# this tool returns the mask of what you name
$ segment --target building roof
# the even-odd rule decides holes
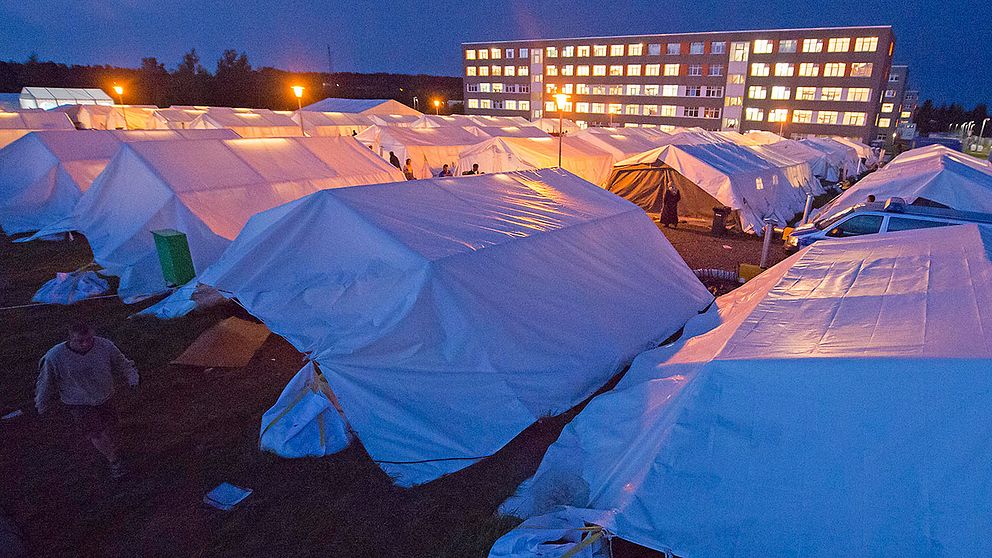
[[[677,36],[746,33],[803,31],[820,31],[866,29],[885,29],[891,31],[893,26],[884,25],[882,26],[853,26],[806,28],[760,29],[721,30],[694,32],[671,33],[618,35],[586,36],[582,37],[554,37],[487,41],[463,42],[462,45],[469,45],[507,43],[514,43],[532,41],[574,40],[593,39],[605,39],[639,37],[654,37]]]

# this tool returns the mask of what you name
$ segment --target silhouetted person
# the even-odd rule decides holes
[[[448,164],[444,164],[441,171],[439,172],[438,177],[449,177],[453,176]]]
[[[663,226],[677,228],[678,220],[678,204],[681,198],[681,194],[674,184],[670,184],[663,196],[663,204],[660,216],[660,221]]]
[[[393,151],[389,151],[389,162],[398,169],[402,169],[400,161]]]
[[[479,170],[479,165],[480,164],[477,163],[473,164],[471,170],[463,172],[463,175],[475,175],[482,174]]]
[[[876,199],[875,195],[873,195],[869,194],[867,197],[867,203],[872,203],[876,201]]]

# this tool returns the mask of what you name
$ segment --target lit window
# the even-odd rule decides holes
[[[877,50],[878,38],[876,37],[860,37],[855,39],[855,52],[874,52]]]
[[[580,57],[589,57],[590,55],[590,46],[586,45],[587,46],[578,46],[577,49],[577,56]]]
[[[609,71],[609,76],[623,76],[623,65],[611,65]]]
[[[724,69],[723,65],[717,64],[711,64],[708,69],[708,76],[723,76],[723,69]]]
[[[608,110],[610,114],[621,114],[623,105],[618,103],[609,103],[608,106]]]
[[[479,108],[479,99],[473,98],[471,98],[467,100],[467,107],[470,108]]]
[[[589,76],[590,74],[590,67],[587,65],[578,65],[576,74],[579,76]]]
[[[796,100],[800,100],[809,101],[815,100],[816,96],[816,87],[797,87],[796,92]]]
[[[662,96],[669,97],[673,97],[678,96],[678,85],[662,85]]]
[[[836,87],[825,87],[821,89],[821,93],[820,100],[829,101],[842,101],[842,88]]]
[[[608,94],[612,96],[616,96],[623,95],[623,85],[616,84],[614,85],[610,85],[608,89]]]
[[[574,57],[575,51],[575,47],[570,45],[568,46],[564,46],[562,49],[561,56],[564,57]]]
[[[699,117],[700,113],[700,107],[684,107],[684,116],[689,117]]]
[[[845,63],[827,63],[824,67],[824,77],[843,77],[845,73],[846,65]]]
[[[775,75],[781,77],[789,77],[793,76],[795,72],[795,68],[794,64],[790,63],[775,63]]]
[[[878,121],[878,127],[885,128],[886,128],[890,127],[891,123],[890,119],[888,118],[879,118]]]
[[[480,83],[479,86],[479,91],[482,92],[492,92],[492,84],[490,83]]]
[[[626,95],[631,96],[639,96],[641,93],[641,86],[637,84],[626,84]]]
[[[767,88],[762,86],[749,86],[748,97],[752,99],[767,99]]]
[[[647,95],[656,96],[660,95],[660,86],[655,84],[651,85],[644,85],[644,94]]]
[[[553,65],[547,65],[545,68],[545,75],[550,76],[556,76],[558,75],[558,71],[557,66]]]
[[[591,108],[591,112],[597,114],[605,114],[606,108],[605,103],[592,103]]]
[[[779,40],[779,53],[795,53],[797,48],[797,40]]]
[[[488,99],[480,99],[480,104],[479,108],[486,109],[492,108],[492,101]]]
[[[577,102],[575,106],[575,112],[580,113],[588,113],[590,108],[588,102]]]
[[[731,44],[731,61],[746,61],[748,56],[748,47],[749,43],[743,42],[735,42]]]
[[[690,55],[699,55],[704,54],[705,44],[704,42],[692,42],[690,45]]]
[[[894,103],[883,103],[881,106],[881,112],[884,113],[890,113],[894,112]]]
[[[610,45],[610,56],[624,56],[624,45]]]
[[[910,119],[912,116],[912,111],[902,111],[900,114],[900,118],[903,119]]]
[[[528,76],[529,74],[529,67],[527,66],[518,66],[517,71],[517,75],[520,76]]]
[[[863,112],[846,112],[844,115],[844,119],[843,121],[844,125],[853,126],[861,126],[865,125],[866,118],[866,114]]]
[[[745,109],[745,119],[751,121],[764,121],[764,111],[761,109],[753,107],[749,107]]]
[[[771,92],[771,98],[777,100],[789,100],[791,96],[791,90],[789,87],[781,86],[773,86]]]
[[[641,56],[643,53],[643,44],[630,44],[627,48],[627,52],[628,56]]]
[[[529,111],[530,109],[530,101],[528,100],[522,100],[518,101],[518,110],[523,111]]]
[[[496,83],[492,83],[492,92],[497,93],[503,93],[504,91],[504,84],[500,82]]]
[[[495,65],[491,67],[491,75],[494,76],[501,76],[502,74],[502,66],[495,66]]]
[[[768,54],[772,53],[773,49],[773,41],[764,39],[754,40],[753,51],[756,54]]]
[[[731,74],[728,80],[730,84],[741,85],[745,84],[745,75],[741,74]]]
[[[768,112],[768,122],[786,122],[788,119],[788,109],[774,109]]]
[[[467,67],[466,68],[466,76],[476,76],[477,74],[477,70],[475,66],[469,66]]]
[[[478,75],[481,76],[488,76],[489,74],[489,67],[487,66],[482,66],[478,67]]]
[[[885,98],[892,98],[896,96],[896,91],[891,89],[889,89],[885,91]]]
[[[593,48],[594,56],[602,57],[607,55],[607,45],[594,45]]]
[[[668,43],[667,46],[667,51],[666,51],[668,55],[681,55],[681,43]]]
[[[658,113],[658,105],[643,105],[643,116],[656,116]]]
[[[799,75],[805,77],[816,77],[819,75],[820,65],[815,63],[801,63],[799,69]]]
[[[792,121],[795,123],[812,123],[812,111],[808,110],[793,110],[793,116]]]
[[[649,64],[645,66],[645,76],[660,76],[660,64]]]
[[[505,58],[513,58],[515,57],[515,53],[514,49],[505,49],[504,52]]]
[[[515,76],[515,67],[513,66],[505,66],[504,69],[504,75],[507,76]]]
[[[630,115],[640,115],[641,109],[641,105],[633,104],[629,104],[625,106],[625,114]]]
[[[873,63],[852,63],[851,68],[850,77],[870,77],[872,73],[873,67]]]
[[[627,76],[641,76],[641,64],[629,64],[627,67]]]
[[[673,105],[661,105],[659,113],[660,113],[660,116],[668,117],[672,117],[676,116],[677,112],[677,106]]]
[[[650,44],[648,49],[649,55],[653,56],[660,55],[661,53],[661,45],[659,44]]]
[[[593,68],[593,75],[596,76],[605,76],[606,74],[606,66],[604,65],[594,65]]]
[[[725,106],[742,106],[743,102],[743,97],[737,96],[730,97],[726,97],[725,102]]]
[[[579,94],[588,94],[590,93],[590,89],[588,85],[586,84],[576,84],[576,93]]]
[[[489,55],[489,51],[486,49],[481,49],[477,51],[477,53],[478,59],[483,60],[488,59]]]
[[[751,76],[769,76],[770,70],[770,66],[766,63],[752,63],[751,68]]]
[[[688,76],[702,76],[702,66],[699,64],[692,64],[688,66]]]
[[[711,42],[711,54],[724,54],[726,51],[726,42]]]
[[[706,118],[718,119],[721,115],[721,109],[716,107],[707,107],[703,109],[703,117]]]
[[[762,178],[759,177],[755,179],[755,184],[756,190],[762,190],[763,188],[763,182]]]
[[[545,52],[547,58],[557,58],[558,56],[558,51],[557,47],[546,47]]]
[[[664,64],[664,76],[678,76],[679,74],[680,64]]]
[[[850,38],[830,38],[828,42],[828,52],[848,52],[850,49]]]
[[[838,113],[835,111],[820,111],[817,113],[816,124],[836,124],[838,116]]]
[[[562,88],[562,92],[566,94],[572,94],[573,92],[573,84],[568,83],[570,84],[563,84]]]
[[[501,49],[497,48],[491,48],[490,51],[490,58],[493,59],[500,59],[501,57]]]
[[[473,49],[469,50],[466,50],[465,55],[465,59],[468,60],[475,60],[476,58],[476,51]],[[477,107],[472,107],[475,108]]]
[[[557,107],[555,101],[546,101],[545,104],[545,111],[550,112],[552,112],[557,111]]]
[[[562,66],[561,73],[562,76],[573,76],[574,74],[574,65],[570,64]]]
[[[505,100],[504,103],[504,108],[510,110],[517,110],[517,101],[515,100]]]
[[[803,39],[803,53],[817,53],[822,52],[823,48],[823,41],[820,39]]]

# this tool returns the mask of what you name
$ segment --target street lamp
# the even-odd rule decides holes
[[[300,121],[301,135],[305,137],[306,136],[304,128],[304,120],[302,112],[302,98],[304,91],[304,87],[299,85],[290,86],[294,95],[297,99],[298,103],[298,114]]]
[[[124,119],[125,129],[128,129],[128,126],[126,114],[126,109],[124,108],[123,97],[124,88],[116,83],[112,86],[114,91],[118,96],[119,103],[121,106],[122,114]]]
[[[982,123],[980,130],[979,138],[985,137],[984,136],[984,131],[986,124],[990,119],[991,118],[985,118]]]
[[[565,104],[569,97],[569,95],[560,93],[554,95],[555,102],[559,113],[559,127],[558,131],[559,139],[558,162],[558,167],[561,168],[562,162],[562,144],[564,132],[563,129],[563,111]]]
[[[434,101],[433,99],[433,104],[436,110],[436,115],[439,115],[439,108],[441,104],[441,101],[437,99],[435,99]]]

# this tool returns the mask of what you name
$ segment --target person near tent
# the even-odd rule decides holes
[[[663,203],[660,215],[660,223],[667,228],[670,227],[677,228],[678,220],[678,204],[681,198],[681,193],[673,183],[665,191],[663,195]]]
[[[479,165],[480,164],[477,163],[473,164],[471,170],[467,171],[465,171],[461,174],[466,175],[475,175],[482,174],[479,170]]]
[[[107,461],[113,478],[121,478],[125,472],[124,462],[114,437],[116,418],[113,402],[115,374],[123,376],[131,388],[138,387],[139,376],[134,364],[109,340],[95,335],[91,326],[84,322],[79,322],[70,326],[68,339],[49,350],[40,361],[40,370],[36,388],[35,405],[40,416],[48,411],[56,396],[66,406],[83,433]]]
[[[393,151],[389,151],[389,162],[398,169],[402,169],[400,161]]]
[[[449,177],[453,176],[452,172],[450,169],[448,164],[444,164],[441,171],[439,172],[438,177]]]
[[[407,180],[415,180],[415,177],[412,164],[412,159],[407,158],[402,170]]]
[[[872,203],[876,201],[876,199],[875,195],[871,194],[870,194],[867,196],[866,203]]]

